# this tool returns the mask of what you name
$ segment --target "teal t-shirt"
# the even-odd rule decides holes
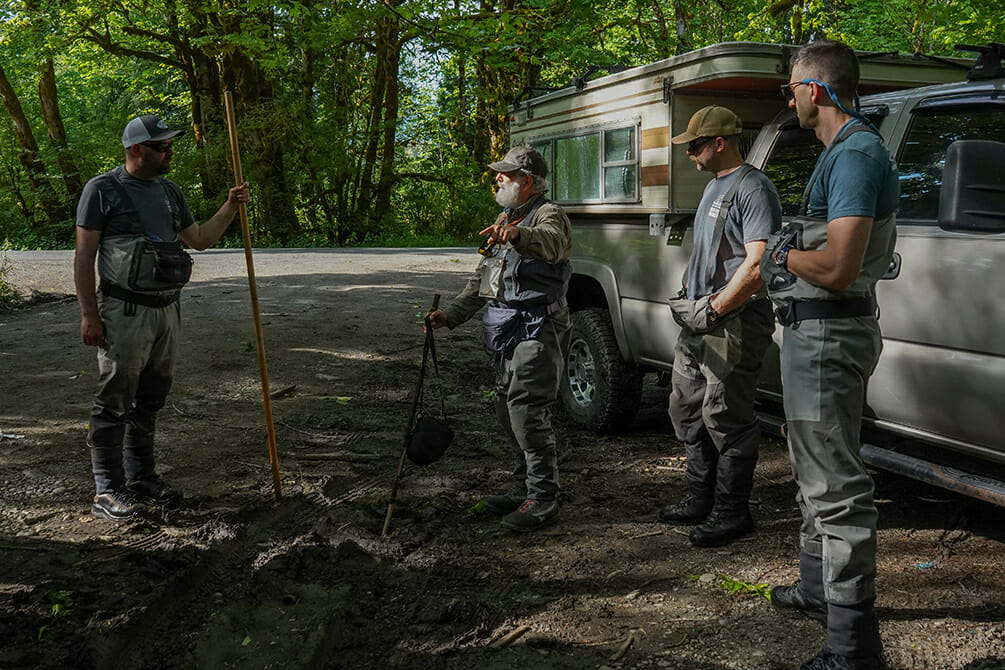
[[[810,180],[812,187],[809,197],[807,215],[831,220],[850,216],[882,219],[895,212],[899,204],[899,177],[895,163],[880,136],[873,132],[856,132],[840,143],[833,145],[823,152],[817,162],[814,173],[816,178]],[[839,131],[838,136],[851,125],[860,124],[860,120],[852,119]]]

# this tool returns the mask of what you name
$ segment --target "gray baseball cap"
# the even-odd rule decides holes
[[[517,146],[510,149],[502,161],[489,164],[489,168],[497,172],[510,172],[516,170],[522,170],[530,174],[540,177],[547,177],[549,169],[546,159],[534,148],[527,146]]]
[[[161,141],[185,134],[183,130],[171,130],[163,120],[154,115],[144,115],[132,119],[125,127],[122,137],[122,145],[127,148],[135,144],[151,141]]]

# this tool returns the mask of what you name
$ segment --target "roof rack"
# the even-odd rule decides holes
[[[954,45],[956,50],[973,52],[978,54],[975,64],[967,73],[968,81],[998,78],[1005,76],[1005,69],[1002,65],[1002,60],[1005,56],[1005,45],[991,42],[986,46],[976,46],[961,44]]]

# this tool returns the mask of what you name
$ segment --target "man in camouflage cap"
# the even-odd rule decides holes
[[[571,271],[572,230],[566,212],[546,198],[548,165],[542,154],[530,147],[519,146],[511,149],[501,161],[488,165],[496,173],[496,201],[504,208],[493,224],[478,233],[486,237],[479,251],[483,256],[473,277],[448,306],[429,315],[431,326],[455,328],[484,307],[483,326],[484,344],[496,367],[496,413],[503,435],[515,457],[514,485],[508,493],[489,496],[485,501],[487,510],[503,517],[502,526],[515,531],[532,531],[554,519],[559,510],[559,488],[555,431],[550,420],[570,339],[570,319],[566,298]]]

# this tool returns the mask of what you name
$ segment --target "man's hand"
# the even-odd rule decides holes
[[[434,329],[438,329],[447,325],[447,315],[441,310],[435,310],[428,314],[426,320],[424,320],[424,332],[426,332],[425,322],[427,323]]]
[[[230,204],[237,206],[242,203],[246,203],[250,202],[250,195],[249,182],[245,182],[239,186],[236,186],[229,189],[227,201]]]
[[[488,244],[503,243],[507,243],[519,239],[521,229],[517,226],[502,224],[494,224],[478,232],[479,235],[489,235]]]
[[[84,345],[105,348],[105,344],[103,328],[103,324],[99,317],[83,317],[81,324],[81,340]]]

